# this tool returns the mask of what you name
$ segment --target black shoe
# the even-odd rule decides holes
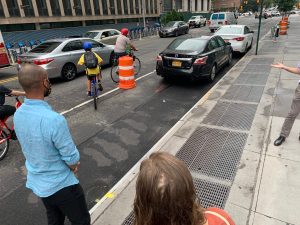
[[[99,82],[98,80],[98,87],[100,91],[103,91],[103,87],[100,80]]]
[[[274,144],[275,146],[279,146],[284,142],[286,138],[282,136],[278,136],[280,137],[278,138],[274,141]]]

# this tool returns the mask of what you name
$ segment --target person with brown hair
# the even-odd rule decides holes
[[[183,162],[179,160],[175,157],[167,153],[162,152],[158,152],[150,155],[149,159],[144,160],[141,164],[139,174],[136,185],[136,195],[134,203],[135,225],[219,225],[234,225],[234,222],[226,212],[220,209],[214,208],[204,209],[201,205],[197,197],[191,174]]]

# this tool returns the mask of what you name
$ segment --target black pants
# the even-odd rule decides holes
[[[8,105],[3,105],[1,106],[0,107],[0,118],[1,120],[5,118],[6,117],[12,116],[15,113],[16,109],[15,107]]]
[[[50,196],[45,198],[41,198],[46,208],[48,221],[48,225],[64,225],[65,216],[67,216],[70,221],[73,225],[90,225],[90,215],[88,211],[82,187],[78,183],[77,185],[73,185],[62,189],[54,194]]]

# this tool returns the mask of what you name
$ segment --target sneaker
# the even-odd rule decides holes
[[[91,97],[89,96],[91,96],[91,91],[87,91],[87,96]]]
[[[100,91],[103,91],[103,87],[100,80],[98,82],[98,87]]]

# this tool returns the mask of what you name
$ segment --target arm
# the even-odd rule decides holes
[[[10,95],[17,96],[24,96],[27,94],[25,92],[21,91],[12,90],[12,93],[11,91]]]
[[[66,120],[63,116],[60,116],[56,119],[52,134],[52,140],[54,144],[54,145],[58,150],[61,156],[61,160],[63,160],[69,167],[74,173],[76,173],[78,169],[80,156],[79,157],[79,152],[72,139]]]
[[[292,67],[284,66],[286,65],[279,63],[274,64],[270,65],[275,68],[283,69],[291,73],[297,74],[300,75],[300,71],[298,67]]]

